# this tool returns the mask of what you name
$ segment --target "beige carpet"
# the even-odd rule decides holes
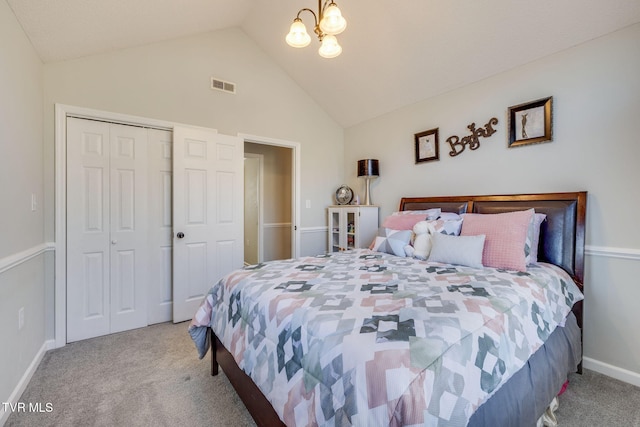
[[[47,413],[12,413],[7,422],[7,426],[241,426],[251,426],[255,424],[223,374],[216,377],[210,376],[210,359],[198,360],[195,348],[187,332],[188,323],[176,324],[166,323],[140,329],[74,343],[60,349],[48,352],[21,398],[20,402],[39,404],[45,411],[48,403],[54,411]],[[640,388],[586,370],[584,375],[571,375],[569,390],[561,396],[558,417],[560,427],[606,426],[640,427]]]

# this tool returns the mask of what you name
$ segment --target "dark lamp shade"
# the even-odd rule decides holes
[[[371,177],[375,176],[375,177],[379,176],[379,163],[377,159],[365,159],[363,160],[358,160],[358,164],[357,175],[359,177]]]

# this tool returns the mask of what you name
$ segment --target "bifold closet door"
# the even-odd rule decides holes
[[[147,325],[148,272],[149,268],[147,241],[147,129],[74,118],[67,118],[67,342],[74,341],[140,327]]]

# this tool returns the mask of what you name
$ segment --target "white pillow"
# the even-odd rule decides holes
[[[438,262],[450,264],[455,264],[477,268],[483,268],[482,258],[485,239],[485,235],[469,236],[453,236],[440,233],[436,233],[431,236],[432,240],[432,246],[428,261],[433,262]]]

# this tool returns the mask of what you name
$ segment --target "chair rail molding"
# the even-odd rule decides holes
[[[55,250],[55,243],[49,242],[45,242],[20,252],[8,256],[0,259],[0,274],[1,274],[21,264],[46,252]]]
[[[640,260],[640,249],[628,248],[610,247],[600,246],[586,245],[585,250],[585,254],[591,256],[595,256],[613,258],[634,260],[636,261]]]

